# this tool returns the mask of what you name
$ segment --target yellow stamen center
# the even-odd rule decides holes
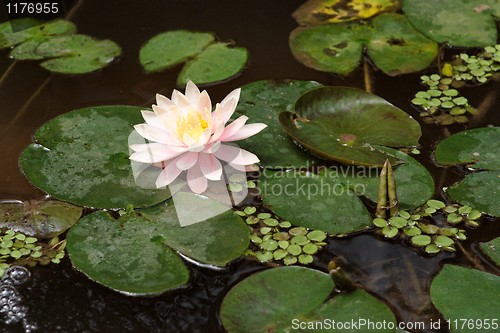
[[[208,124],[201,116],[198,112],[194,111],[189,113],[186,118],[180,116],[177,120],[177,133],[178,137],[182,140],[185,134],[187,134],[195,140],[199,140],[199,139],[204,131],[208,126]]]

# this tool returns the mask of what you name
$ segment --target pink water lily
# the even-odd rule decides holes
[[[173,182],[183,171],[187,171],[187,180],[189,188],[196,193],[201,193],[207,190],[208,180],[221,180],[223,169],[220,160],[224,161],[237,170],[244,170],[245,166],[259,162],[257,156],[247,151],[225,143],[244,139],[256,134],[268,126],[262,123],[246,124],[248,117],[241,116],[225,126],[234,112],[240,96],[240,89],[236,89],[224,98],[222,102],[217,104],[213,113],[210,97],[206,91],[201,92],[193,82],[189,81],[186,87],[185,95],[174,89],[170,99],[157,93],[156,98],[157,105],[152,105],[153,111],[142,111],[142,115],[146,123],[135,125],[135,129],[141,136],[150,142],[145,144],[134,144],[129,147],[134,151],[130,158],[135,161],[157,165],[163,168],[156,181],[156,188],[167,186]]]

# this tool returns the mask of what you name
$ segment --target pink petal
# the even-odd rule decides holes
[[[198,153],[192,152],[187,152],[177,159],[176,165],[179,169],[183,170],[187,170],[193,167],[198,161]]]
[[[221,145],[221,142],[219,141],[215,141],[217,142],[207,144],[202,151],[204,153],[214,153],[218,150]]]
[[[221,179],[222,173],[222,165],[214,155],[210,154],[200,153],[199,156],[199,165],[202,173],[207,179],[216,181]]]
[[[252,124],[244,125],[244,126],[240,128],[238,132],[231,135],[225,136],[226,133],[224,132],[219,139],[221,141],[227,142],[231,141],[235,141],[245,139],[254,135],[258,133],[267,127],[267,125],[262,123],[256,123]]]
[[[233,135],[241,129],[249,118],[246,116],[240,116],[240,117],[233,121],[228,125],[225,127],[223,132],[219,138],[219,140],[221,140],[226,137],[232,136]]]
[[[202,173],[198,164],[196,164],[193,168],[189,169],[187,173],[187,179],[188,185],[193,192],[199,194],[203,192],[207,189],[208,185],[208,183],[207,179]]]
[[[200,92],[197,86],[190,80],[187,83],[185,91],[185,96],[193,103],[198,100],[200,96]]]
[[[218,126],[222,124],[226,124],[234,112],[239,99],[241,89],[234,89],[229,95],[228,94],[220,104],[217,104],[216,108],[212,115],[214,126]]]
[[[256,163],[260,161],[257,156],[243,149],[236,147],[228,145],[222,144],[218,150],[214,154],[217,158],[225,161],[232,164],[239,165],[246,165]]]
[[[175,166],[178,158],[171,161],[164,169],[157,178],[156,181],[156,187],[159,188],[167,186],[173,182],[180,174],[183,171]]]
[[[170,134],[165,130],[160,129],[156,127],[152,126],[148,124],[139,124],[134,126],[135,129],[140,135],[148,140],[161,143],[168,144],[172,142],[172,140]]]

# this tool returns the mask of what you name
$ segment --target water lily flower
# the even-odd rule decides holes
[[[156,165],[163,168],[155,183],[157,188],[168,186],[184,171],[188,172],[186,176],[189,188],[196,193],[201,193],[207,190],[209,180],[216,181],[221,180],[223,169],[220,160],[227,162],[230,166],[238,170],[244,170],[246,166],[259,162],[257,156],[232,144],[227,143],[247,138],[256,134],[268,126],[262,123],[246,124],[248,117],[241,116],[225,126],[234,112],[240,96],[240,89],[236,89],[224,98],[222,102],[217,104],[213,113],[210,97],[206,91],[201,92],[193,82],[189,81],[186,86],[185,95],[175,89],[170,99],[157,93],[156,98],[156,105],[152,106],[153,111],[141,111],[145,123],[134,126],[135,130],[144,138],[150,141],[145,144],[133,144],[129,147],[134,151],[129,158],[134,161]]]

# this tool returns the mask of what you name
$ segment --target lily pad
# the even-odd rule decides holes
[[[200,53],[193,59],[186,63],[178,77],[177,82],[178,86],[184,86],[190,80],[198,84],[206,84],[225,80],[234,76],[242,71],[248,59],[248,52],[245,48],[239,47],[231,47],[227,44],[223,43],[217,43],[209,46]]]
[[[91,279],[110,288],[123,293],[135,295],[157,295],[169,290],[186,285],[189,278],[189,272],[180,257],[171,249],[158,240],[157,224],[135,214],[122,216],[116,221],[108,212],[99,211],[83,217],[70,231],[67,236],[67,250],[74,267],[84,273]]]
[[[403,0],[403,9],[410,22],[420,31],[430,38],[440,43],[448,43],[453,46],[472,47],[486,46],[495,44],[497,40],[497,27],[494,19],[500,17],[500,3],[496,0],[430,0],[426,1],[416,0]]]
[[[178,216],[181,209],[193,211],[191,207],[204,205],[203,201],[208,202],[207,207],[213,207],[220,204],[212,200],[190,193],[181,193],[184,203],[179,207],[171,198],[164,204],[125,215],[116,220],[107,212],[98,212],[88,215],[70,230],[67,238],[69,254],[74,266],[94,280],[108,287],[125,293],[144,294],[156,294],[186,284],[188,277],[187,268],[172,249],[186,257],[201,263],[214,266],[225,266],[231,261],[238,258],[247,250],[249,242],[249,231],[244,221],[231,210],[226,207],[224,213],[213,216],[207,212],[207,219],[193,225],[181,227]]]
[[[368,321],[377,322],[395,323],[395,317],[391,311],[386,305],[364,291],[359,289],[348,293],[341,293],[330,297],[335,286],[329,274],[302,267],[280,267],[257,273],[245,279],[232,288],[225,297],[222,304],[220,316],[224,328],[230,333],[247,333],[268,332],[285,333],[293,330],[304,331],[316,331],[314,326],[316,321],[323,323],[337,323],[350,322],[354,319],[363,318]],[[318,332],[331,331],[332,325],[329,329],[323,325],[323,330],[317,328]],[[358,332],[370,332],[367,327],[354,330]],[[383,329],[376,332],[393,332],[389,329]]]
[[[57,236],[65,231],[78,221],[82,213],[82,208],[71,204],[54,200],[45,200],[37,201],[36,200],[23,202],[4,202],[0,203],[0,229],[9,229],[42,239],[51,238]]]
[[[463,205],[468,205],[482,212],[499,217],[500,215],[500,207],[498,203],[500,202],[500,171],[484,171],[467,175],[463,180],[448,188],[447,192],[453,200]]]
[[[499,267],[500,265],[500,237],[498,237],[488,242],[480,243],[480,247],[482,251],[488,255]]]
[[[62,35],[69,35],[76,32],[76,27],[72,22],[59,19],[43,23],[39,20],[28,18],[22,18],[16,20],[4,22],[0,26],[0,49],[17,46],[11,51],[11,56],[18,60],[30,59],[34,60],[42,58],[34,52],[37,46],[55,36]],[[15,33],[12,30],[12,24],[15,24],[17,28]]]
[[[500,307],[500,299],[497,294],[500,289],[500,277],[489,273],[463,267],[452,265],[445,265],[440,273],[436,276],[432,282],[430,292],[432,301],[436,307],[451,324],[451,332],[456,333],[474,333],[482,331],[487,326],[478,326],[477,321],[484,325],[488,318],[490,326],[492,320],[498,321],[498,310]],[[462,325],[464,319],[469,319],[472,325]]]
[[[380,150],[387,152],[393,155],[403,162],[394,167],[394,175],[396,183],[396,188],[399,207],[402,209],[414,209],[424,204],[427,200],[431,198],[434,192],[434,181],[428,170],[415,159],[404,153],[391,148],[379,147]],[[379,175],[379,170],[371,168],[359,168],[357,169],[337,170],[337,174],[341,177],[341,181],[357,192],[358,195],[363,195],[376,203],[378,197]]]
[[[79,109],[59,116],[44,124],[35,134],[35,143],[27,147],[21,155],[20,162],[22,170],[31,183],[58,199],[83,206],[102,208],[125,208],[129,203],[136,207],[144,207],[158,203],[170,197],[170,192],[166,190],[147,189],[139,187],[135,182],[129,158],[128,138],[133,129],[133,125],[143,121],[139,107],[123,106],[102,106]],[[146,172],[140,175],[147,177]]]
[[[444,165],[454,165],[465,164],[472,168],[476,168],[492,170],[500,170],[500,157],[498,153],[498,142],[500,142],[500,127],[486,127],[469,130],[457,133],[445,139],[438,144],[435,152],[435,156],[438,163]]]
[[[273,171],[265,170],[259,181],[259,189],[264,204],[279,216],[295,225],[309,228],[315,230],[321,230],[334,235],[344,235],[364,230],[370,227],[372,222],[371,216],[355,193],[342,184],[335,178],[331,178],[326,175],[317,175],[310,173]]]
[[[236,117],[243,115],[247,116],[254,122],[260,122],[265,123],[268,127],[256,135],[244,140],[237,142],[241,147],[255,153],[260,159],[260,164],[264,167],[272,168],[299,167],[311,165],[316,159],[296,146],[283,129],[278,120],[279,113],[285,110],[292,110],[295,102],[301,95],[310,90],[321,86],[320,84],[310,81],[287,80],[285,81],[259,81],[253,82],[242,87],[240,99],[234,115]]]
[[[299,7],[292,15],[300,25],[309,26],[336,23],[369,18],[383,12],[392,11],[398,9],[400,5],[399,0],[313,0],[309,0]]]
[[[280,121],[287,133],[304,148],[325,159],[353,165],[375,166],[381,167],[388,158],[394,166],[400,160],[393,155],[378,148],[378,146],[404,147],[417,145],[421,134],[420,126],[412,117],[382,98],[364,91],[347,87],[321,87],[305,94],[300,97],[295,106],[295,113],[285,111],[280,114]]]
[[[316,70],[346,75],[353,71],[357,66],[361,58],[364,48],[377,67],[390,76],[419,71],[429,66],[437,56],[438,50],[438,45],[415,30],[403,15],[386,13],[375,17],[368,26],[356,23],[346,24],[336,24],[308,27],[300,27],[291,32],[289,44],[295,58],[303,64]]]
[[[196,32],[181,30],[175,31],[168,31],[157,35],[148,40],[144,46],[140,49],[139,58],[141,64],[147,72],[156,72],[164,70],[186,61],[198,54],[209,45],[213,43],[215,39],[212,33]]]
[[[144,69],[148,72],[158,72],[182,63],[186,63],[178,76],[177,83],[179,86],[183,86],[190,80],[197,84],[206,84],[226,80],[236,75],[244,69],[248,59],[248,52],[245,48],[239,47],[232,47],[227,43],[216,42],[215,37],[212,33],[194,32],[182,30],[164,32],[152,38],[140,49],[139,59]]]
[[[89,36],[76,34],[78,35],[63,36],[52,38],[40,44],[36,49],[36,54],[44,58],[55,58],[44,61],[40,65],[44,68],[53,72],[65,74],[82,74],[92,72],[100,69],[108,65],[117,57],[121,54],[121,49],[117,44],[110,40],[98,40]]]

